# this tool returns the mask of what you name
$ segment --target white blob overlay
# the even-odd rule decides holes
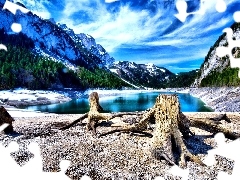
[[[11,152],[15,152],[19,150],[19,145],[15,142],[11,142],[6,148],[0,144],[0,168],[1,170],[0,179],[21,179],[29,180],[36,179],[66,180],[71,178],[65,175],[65,172],[70,165],[70,161],[66,160],[62,160],[60,163],[61,172],[42,172],[42,159],[39,146],[37,143],[30,143],[29,147],[29,151],[33,153],[34,157],[25,165],[21,167],[16,162],[10,155]],[[214,165],[215,161],[214,155],[219,155],[231,159],[235,161],[233,171],[231,175],[224,172],[218,172],[218,179],[221,180],[225,179],[232,180],[239,179],[240,175],[239,171],[240,167],[240,157],[239,153],[240,147],[240,140],[238,139],[234,141],[229,143],[225,143],[225,138],[222,133],[218,133],[215,137],[218,147],[214,149],[208,151],[208,154],[204,161],[206,165],[210,166]],[[231,67],[240,67],[240,63],[239,59],[234,58],[231,52],[233,47],[239,47],[240,41],[234,40],[232,39],[233,29],[227,28],[223,31],[227,33],[228,43],[228,47],[221,47],[217,48],[217,54],[220,58],[226,55],[229,55],[231,63],[230,62]],[[176,0],[176,7],[179,13],[174,16],[184,23],[188,15],[193,14],[204,14],[204,10],[188,13],[187,12],[187,4],[185,0]],[[183,180],[188,180],[189,169],[182,169],[177,166],[173,166],[169,171],[173,175],[182,177]],[[14,14],[15,14],[17,10],[21,10],[24,14],[30,11],[29,10],[11,2],[6,0],[3,9],[7,9]],[[217,0],[215,8],[220,13],[224,12],[227,8],[226,3],[222,0]],[[21,24],[13,23],[11,27],[13,31],[17,33],[21,32],[22,28]],[[240,22],[240,11],[238,11],[233,14],[233,18],[236,22]],[[0,126],[0,134],[8,125],[8,124],[4,124]],[[3,44],[0,44],[0,50],[4,50],[7,51],[7,47]],[[90,180],[91,178],[85,175],[80,179],[85,180]],[[112,3],[118,0],[105,0],[106,3]],[[155,177],[155,180],[163,180],[163,177]],[[201,6],[205,0],[201,0]],[[240,78],[240,72],[239,75]]]

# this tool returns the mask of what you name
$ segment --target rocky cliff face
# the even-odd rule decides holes
[[[96,44],[95,40],[90,36],[83,34],[77,35],[70,29],[65,25],[60,25],[55,23],[53,19],[45,20],[37,16],[30,12],[26,13],[22,13],[19,9],[15,14],[6,9],[1,9],[4,5],[5,1],[1,0],[0,3],[1,10],[0,13],[1,20],[0,25],[0,29],[4,29],[5,32],[9,34],[14,33],[11,28],[13,23],[17,23],[21,24],[22,28],[21,32],[34,41],[35,48],[32,50],[36,53],[41,53],[41,55],[49,56],[57,61],[61,61],[65,64],[72,65],[79,65],[88,68],[101,67],[106,67],[114,61],[105,50],[101,45]]]
[[[229,67],[230,67],[230,61],[229,56],[219,57],[217,56],[216,51],[217,47],[226,46],[228,46],[228,41],[227,34],[225,33],[223,33],[218,39],[215,43],[210,49],[207,55],[206,56],[204,61],[200,68],[199,75],[198,73],[198,78],[196,78],[194,83],[191,85],[197,87],[201,85],[202,80],[207,77],[213,72],[218,72],[220,73],[225,69]],[[240,38],[240,23],[234,23],[231,27],[233,31],[232,39],[235,40],[239,40]],[[236,50],[233,49],[232,53],[235,58],[239,58],[238,56],[240,55],[239,48],[240,47],[236,47]]]
[[[115,61],[113,57],[110,57],[110,56],[106,51],[101,45],[96,43],[94,38],[92,36],[82,33],[77,35],[81,40],[82,43],[87,49],[89,51],[95,55],[102,60],[103,65],[107,67],[109,67],[109,65],[110,65]]]
[[[119,61],[121,62],[116,62],[110,66],[110,70],[115,73],[119,75],[118,76],[127,81],[138,86],[156,88],[163,88],[167,86],[167,84],[170,80],[171,79],[176,76],[176,75],[171,72],[165,68],[161,67],[157,67],[157,66],[151,63],[145,64],[137,64],[133,62],[123,61]]]

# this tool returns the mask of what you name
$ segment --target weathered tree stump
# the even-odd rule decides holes
[[[99,136],[103,136],[115,132],[119,131],[130,132],[137,132],[147,130],[148,124],[151,118],[154,117],[156,125],[154,130],[153,135],[151,146],[151,151],[154,157],[162,157],[166,159],[170,164],[175,164],[172,149],[172,138],[180,151],[180,158],[179,165],[185,168],[186,164],[186,158],[188,158],[192,161],[202,165],[205,165],[198,157],[189,152],[187,148],[184,143],[183,138],[187,138],[191,135],[195,135],[189,130],[190,126],[194,126],[202,128],[214,133],[218,132],[222,132],[228,137],[235,139],[239,137],[239,134],[232,132],[228,129],[224,128],[220,126],[215,122],[207,119],[201,120],[189,120],[180,110],[180,106],[179,101],[177,95],[160,95],[156,98],[156,102],[152,108],[144,114],[140,122],[132,125],[127,125],[105,133],[104,133]],[[230,120],[224,117],[223,119]]]
[[[92,129],[94,134],[96,134],[96,126],[99,120],[106,120],[110,119],[110,116],[107,116],[100,113],[99,111],[101,111],[104,109],[100,106],[99,101],[99,97],[97,92],[92,92],[89,96],[89,102],[90,110],[88,114],[87,130],[91,130]]]
[[[180,106],[179,101],[177,95],[160,95],[156,98],[156,102],[152,108],[145,112],[119,113],[115,113],[108,116],[104,115],[99,112],[103,109],[99,103],[99,98],[97,92],[90,93],[89,99],[90,111],[81,117],[70,124],[62,128],[63,130],[68,128],[81,121],[86,118],[88,118],[87,125],[88,130],[92,129],[95,135],[96,133],[96,127],[99,120],[109,120],[116,117],[120,117],[124,115],[134,115],[141,116],[141,120],[137,123],[133,124],[128,124],[123,126],[107,132],[100,135],[101,136],[116,132],[133,132],[142,133],[148,136],[152,137],[151,147],[151,151],[154,157],[158,158],[162,157],[166,159],[170,164],[175,164],[176,162],[173,155],[172,149],[173,139],[180,151],[180,158],[179,165],[185,168],[186,164],[186,158],[190,159],[190,160],[199,164],[204,165],[204,163],[196,156],[189,152],[184,142],[184,138],[195,135],[190,131],[190,126],[193,126],[204,129],[213,133],[222,132],[224,133],[226,137],[233,139],[240,137],[238,133],[233,132],[230,130],[219,125],[219,120],[225,120],[230,123],[230,119],[226,115],[222,115],[218,117],[210,119],[199,119],[189,120],[180,110]],[[147,130],[149,122],[153,119],[155,120],[155,128],[152,135],[149,133],[143,131]]]
[[[99,120],[107,120],[111,118],[111,116],[107,116],[100,113],[100,111],[103,111],[103,109],[100,104],[99,101],[99,97],[97,92],[92,92],[89,96],[89,103],[90,109],[88,113],[86,113],[78,119],[74,121],[70,124],[66,126],[61,128],[61,130],[63,130],[67,129],[71,127],[75,124],[85,119],[86,118],[88,118],[87,124],[86,126],[87,130],[92,130],[95,135],[96,133],[96,127]]]
[[[6,133],[11,133],[13,132],[13,128],[12,123],[14,120],[11,116],[3,106],[0,106],[0,126],[4,124],[5,123],[9,125],[4,129],[5,134]]]

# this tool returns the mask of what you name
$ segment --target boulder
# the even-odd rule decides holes
[[[4,131],[5,133],[9,133],[13,132],[13,128],[12,123],[14,120],[11,116],[3,106],[0,106],[0,126],[5,123],[9,124],[10,125],[6,128],[5,129]]]

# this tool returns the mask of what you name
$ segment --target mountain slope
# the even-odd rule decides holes
[[[116,73],[120,77],[125,80],[135,85],[144,87],[157,88],[163,88],[167,87],[168,82],[174,77],[175,77],[175,74],[174,74],[165,68],[161,67],[162,68],[158,67],[151,63],[145,64],[137,64],[133,62],[124,61],[120,61],[113,64],[109,67],[111,71]]]
[[[101,45],[97,44],[91,36],[83,34],[77,35],[65,25],[56,24],[53,19],[47,20],[42,19],[30,12],[25,14],[18,10],[15,15],[6,9],[0,11],[1,22],[0,23],[0,43],[4,44],[8,47],[8,51],[1,50],[0,53],[0,82],[1,84],[0,89],[10,89],[16,87],[26,87],[30,89],[62,88],[66,87],[83,88],[116,88],[129,87],[129,84],[126,83],[113,73],[108,70],[107,66],[114,61]],[[21,24],[23,30],[19,33],[12,32],[11,25],[16,22]],[[0,7],[4,6],[5,1],[0,0]]]
[[[56,59],[61,61],[66,64],[71,63],[75,65],[79,65],[85,67],[89,69],[97,67],[102,67],[107,66],[110,61],[110,63],[115,60],[110,57],[100,45],[90,46],[94,50],[90,51],[88,47],[90,43],[84,43],[88,38],[81,36],[75,35],[73,31],[65,26],[65,25],[55,24],[53,20],[44,20],[30,12],[26,13],[22,13],[21,11],[17,11],[15,15],[6,9],[0,11],[1,22],[0,23],[0,29],[2,28],[9,34],[15,33],[11,29],[11,25],[14,23],[20,23],[22,27],[22,31],[21,32],[31,39],[33,40],[35,46],[34,50],[39,53],[50,56]],[[3,7],[5,1],[1,0],[0,3],[0,7]],[[91,40],[95,42],[95,41],[91,36]]]
[[[204,60],[203,64],[201,65],[199,73],[192,86],[233,86],[240,85],[240,82],[238,78],[238,68],[231,68],[230,65],[230,60],[228,55],[221,58],[216,55],[216,48],[222,46],[227,46],[228,44],[226,33],[223,33],[218,39],[215,43],[210,49]],[[233,40],[237,40],[240,39],[240,23],[234,23],[231,27],[233,31],[233,37],[232,35]],[[239,47],[235,47],[232,51],[234,57],[236,58],[240,58],[240,44]]]

